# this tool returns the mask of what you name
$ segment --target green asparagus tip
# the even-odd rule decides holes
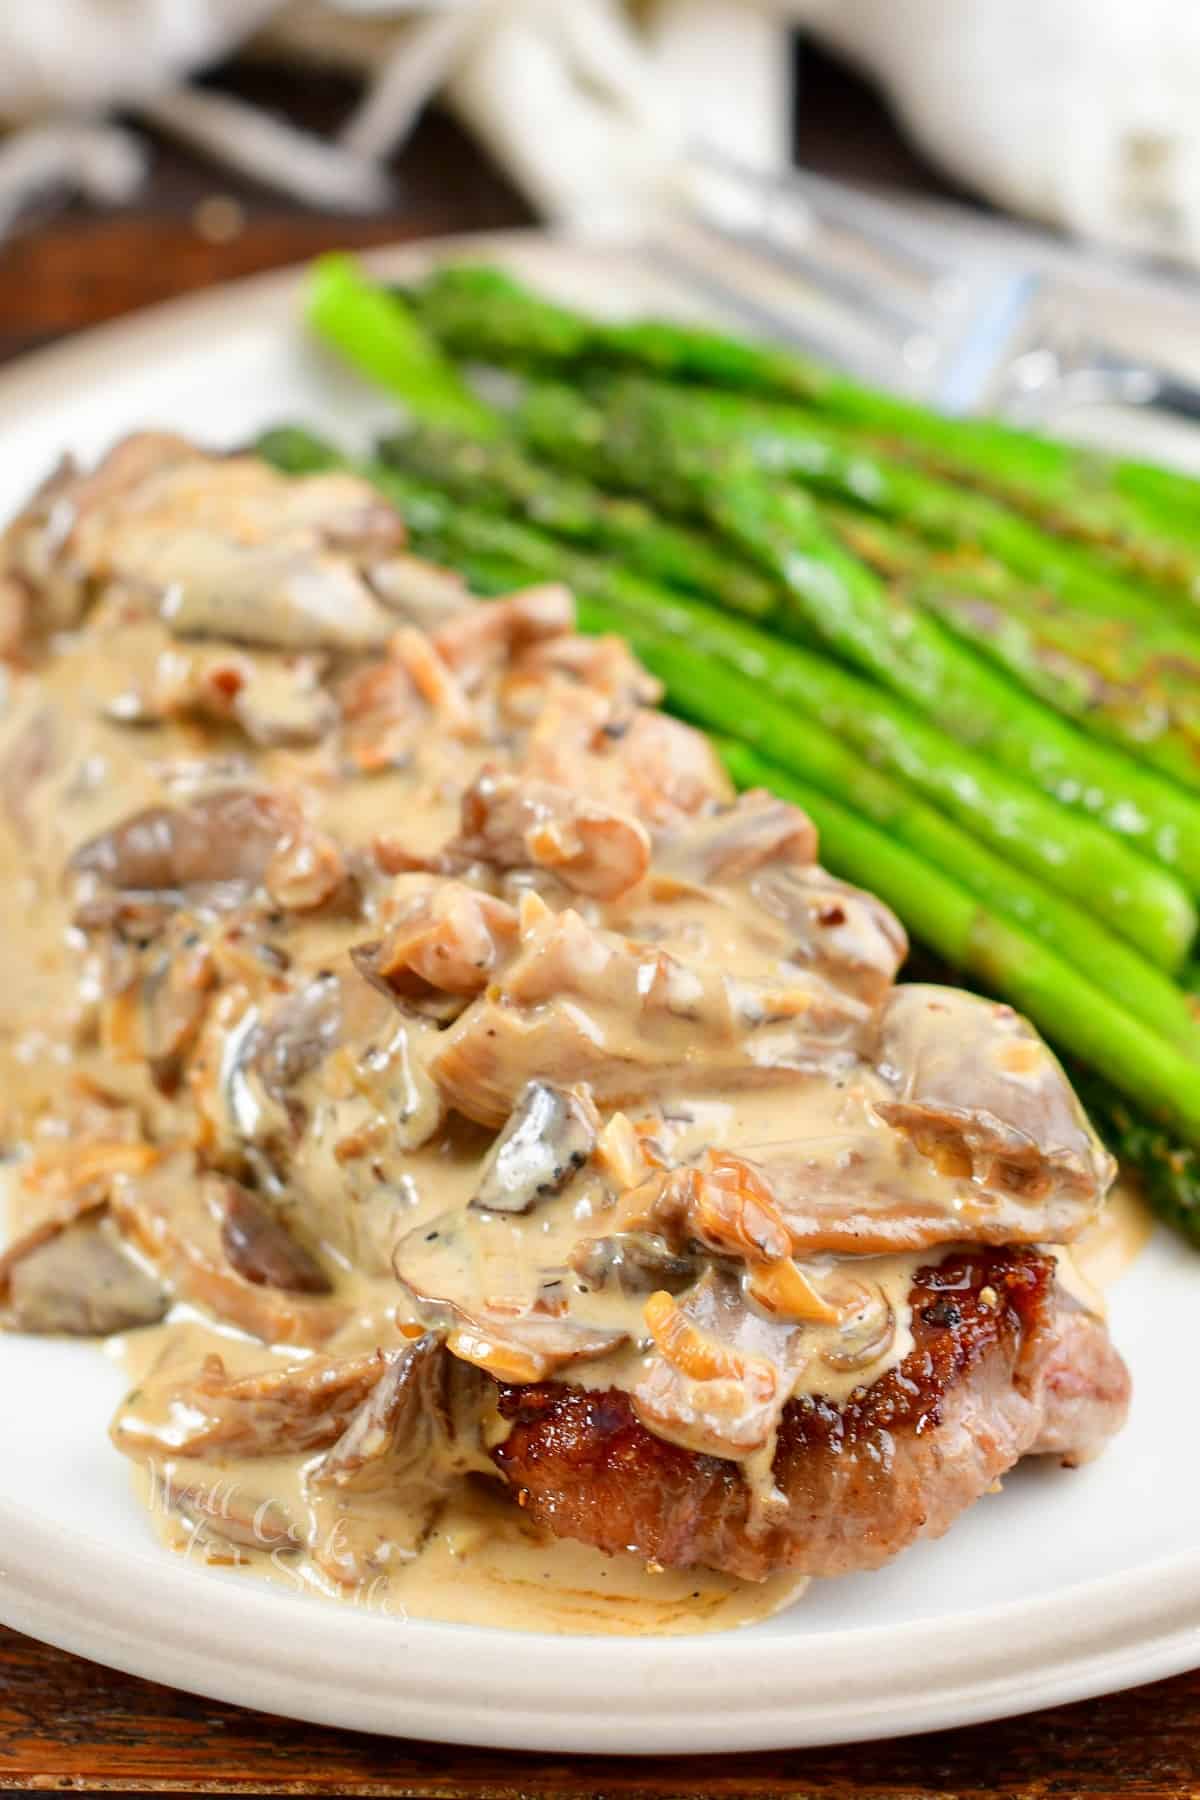
[[[396,294],[373,282],[355,259],[340,252],[319,258],[310,272],[306,317],[313,333],[367,378],[391,392],[414,419],[490,437],[499,429],[496,415],[474,395],[411,310]]]

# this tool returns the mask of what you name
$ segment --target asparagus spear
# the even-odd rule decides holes
[[[967,551],[939,554],[886,521],[844,506],[825,504],[819,511],[841,545],[899,586],[912,602],[937,616],[1030,691],[1095,735],[1104,736],[1189,787],[1200,785],[1200,636],[1169,621],[1145,623],[1084,614],[1029,586],[986,555]]]
[[[318,259],[310,272],[306,316],[315,333],[369,379],[396,395],[416,416],[480,436],[490,435],[499,428],[496,416],[469,391],[455,369],[401,301],[370,281],[351,257],[335,254]]]
[[[953,872],[955,880],[991,909],[1044,943],[1083,972],[1103,971],[1105,988],[1116,1002],[1195,1060],[1200,1080],[1200,1018],[1181,989],[1088,913],[996,854],[891,777],[876,770],[820,724],[797,710],[786,709],[734,669],[714,671],[711,659],[678,640],[657,634],[641,617],[584,597],[578,603],[581,628],[591,631],[616,631],[625,636],[648,668],[664,682],[669,706],[702,724],[757,746],[771,760],[837,799],[940,870]]]
[[[1188,655],[1187,649],[1122,626],[1122,637],[1094,637],[1095,621],[1065,615],[1023,614],[1002,608],[957,581],[938,576],[907,584],[904,590],[915,603],[937,616],[1034,694],[1096,736],[1103,737],[1186,787],[1200,788],[1200,682],[1180,679],[1178,659]]]
[[[496,417],[475,401],[402,305],[368,282],[349,259],[333,257],[316,266],[309,313],[318,329],[373,374],[401,392],[418,417],[469,427],[485,436],[496,432]],[[762,610],[770,589],[696,538],[689,542],[675,527],[654,525],[643,509],[641,517],[621,515],[621,502],[609,500],[606,508],[590,508],[592,520],[601,512],[609,540],[636,547],[636,565],[663,578],[690,579],[692,586],[745,610]],[[507,467],[509,488],[522,490],[527,508],[541,492],[543,506],[553,510],[557,526],[581,531],[587,507],[576,493],[558,491],[548,480],[538,484],[536,471],[522,467],[517,453],[496,447],[493,477]],[[1068,772],[1073,791],[1088,795],[1101,792],[1094,780],[1081,787]],[[1115,816],[1124,822],[1136,816],[1123,804]]]
[[[553,539],[520,524],[450,503],[442,494],[378,464],[361,468],[399,508],[425,549],[445,553],[450,561],[500,562],[508,582],[562,578],[580,595],[621,610],[629,627],[638,621],[661,637],[680,637],[712,657],[715,673],[721,664],[750,676],[756,697],[765,689],[861,749],[1006,857],[1073,899],[1139,947],[1147,959],[1169,970],[1182,960],[1196,930],[1196,912],[1176,882],[1087,818],[1073,814],[950,739],[889,695],[814,653],[779,641],[702,603],[671,594],[605,561],[566,550]],[[284,440],[295,465],[297,438]]]
[[[700,396],[698,429],[689,429],[695,395],[663,395],[649,383],[622,383],[632,402],[601,414],[567,391],[539,389],[526,401],[525,423],[543,450],[553,442],[581,455],[618,484],[664,493],[671,505],[705,514],[776,579],[794,603],[779,619],[785,631],[791,619],[933,717],[950,733],[1013,769],[1065,804],[1098,817],[1108,829],[1132,840],[1147,855],[1176,871],[1192,892],[1200,892],[1200,802],[1114,748],[1093,741],[1024,693],[895,590],[889,593],[866,565],[847,553],[831,534],[810,496],[770,481],[723,448],[707,414],[707,396]],[[554,417],[544,430],[546,408]]]
[[[1200,1069],[1117,1005],[1109,995],[1041,943],[982,905],[951,877],[929,866],[909,849],[814,786],[773,765],[739,742],[724,747],[725,762],[738,786],[766,786],[802,806],[819,828],[823,858],[836,873],[879,894],[944,958],[1019,1007],[1047,1035],[1091,1065],[1156,1117],[1166,1111],[1188,1144],[1200,1144]]]
[[[517,418],[532,443],[545,452],[559,448],[582,464],[643,467],[676,459],[667,499],[687,504],[688,484],[712,460],[728,462],[733,453],[769,474],[799,481],[823,494],[881,514],[937,544],[984,549],[1015,572],[1080,607],[1129,617],[1162,618],[1162,599],[1116,573],[1078,544],[1063,542],[987,497],[898,463],[836,423],[798,408],[716,391],[681,389],[643,378],[626,376],[596,384],[589,399],[572,389],[535,383],[526,395]]]
[[[765,620],[778,608],[779,596],[773,584],[745,561],[699,531],[663,520],[638,499],[614,495],[533,461],[510,441],[483,442],[433,429],[420,429],[383,439],[377,450],[382,460],[479,507],[507,512],[511,509],[545,531],[596,548],[620,551],[627,565],[665,583],[708,597],[744,615]]]
[[[1161,613],[1151,618],[1100,616],[1064,604],[1052,594],[1025,581],[983,552],[962,547],[941,551],[907,534],[888,521],[847,506],[826,502],[819,506],[821,517],[841,545],[887,579],[901,582],[909,593],[928,585],[977,597],[1028,624],[1057,649],[1070,650],[1107,679],[1118,683],[1159,683],[1182,698],[1200,693],[1200,632]]]
[[[749,344],[711,330],[669,322],[605,323],[544,300],[498,269],[459,265],[437,271],[414,298],[428,327],[457,355],[551,368],[592,363],[624,366],[680,380],[799,402],[873,437],[903,460],[916,461],[991,493],[1062,534],[1101,545],[1125,568],[1193,596],[1200,596],[1196,517],[1200,509],[1200,484],[1184,476],[1063,444],[994,420],[948,418],[900,396],[864,386],[823,365],[768,345]]]

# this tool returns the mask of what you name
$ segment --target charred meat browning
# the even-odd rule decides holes
[[[528,1508],[552,1531],[616,1551],[630,1542],[663,1565],[716,1566],[755,1580],[781,1565],[824,1576],[877,1567],[919,1537],[938,1537],[1021,1457],[1042,1446],[1064,1456],[1093,1443],[1098,1413],[1105,1436],[1121,1426],[1127,1400],[1128,1378],[1100,1323],[1090,1318],[1078,1326],[1087,1351],[1073,1402],[1047,1399],[1047,1373],[1062,1349],[1050,1263],[1033,1251],[991,1251],[957,1256],[918,1272],[912,1293],[914,1348],[895,1369],[839,1407],[816,1395],[790,1400],[783,1410],[771,1463],[772,1481],[786,1504],[773,1519],[755,1517],[754,1490],[734,1461],[685,1449],[648,1430],[638,1396],[557,1385],[502,1389],[500,1406],[513,1428],[494,1456]]]

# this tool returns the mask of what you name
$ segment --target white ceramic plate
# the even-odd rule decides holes
[[[1187,1251],[1160,1236],[1114,1294],[1113,1331],[1135,1374],[1135,1401],[1128,1429],[1105,1458],[1085,1471],[1024,1468],[937,1543],[921,1546],[881,1573],[817,1585],[784,1616],[729,1635],[672,1640],[543,1637],[374,1616],[183,1564],[157,1547],[105,1427],[122,1385],[119,1369],[87,1345],[0,1337],[0,1620],[102,1662],[209,1696],[319,1722],[389,1733],[545,1751],[722,1751],[843,1741],[959,1724],[1113,1690],[1200,1663],[1200,1440],[1191,1423],[1200,1281]],[[0,377],[0,519],[65,448],[89,457],[130,427],[160,425],[226,445],[279,418],[308,418],[352,439],[388,417],[387,404],[326,364],[295,325],[297,275],[243,283],[105,329],[32,359]],[[587,255],[532,235],[473,244],[573,298],[645,307],[677,304],[629,258]],[[421,253],[406,250],[374,259],[381,272],[411,274]]]

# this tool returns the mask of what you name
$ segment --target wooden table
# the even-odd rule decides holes
[[[1127,1694],[996,1725],[848,1749],[698,1760],[564,1759],[391,1742],[278,1722],[120,1675],[0,1629],[0,1790],[76,1789],[194,1793],[486,1797],[490,1800],[558,1800],[558,1796],[814,1796],[906,1800],[1036,1800],[1126,1794],[1157,1800],[1200,1794],[1200,1673]],[[335,244],[365,244],[529,222],[520,200],[447,122],[423,124],[399,172],[396,209],[367,223],[315,217],[162,147],[150,190],[132,210],[105,216],[71,209],[36,223],[0,253],[0,360],[155,300],[310,256]],[[851,79],[821,67],[799,133],[799,154],[813,165],[907,185],[933,187],[937,179],[903,148],[880,111]],[[314,126],[335,119],[350,97],[339,81],[308,81],[301,97],[286,77],[258,73],[235,84],[274,105],[297,101]],[[216,195],[233,197],[236,209],[206,205]]]

